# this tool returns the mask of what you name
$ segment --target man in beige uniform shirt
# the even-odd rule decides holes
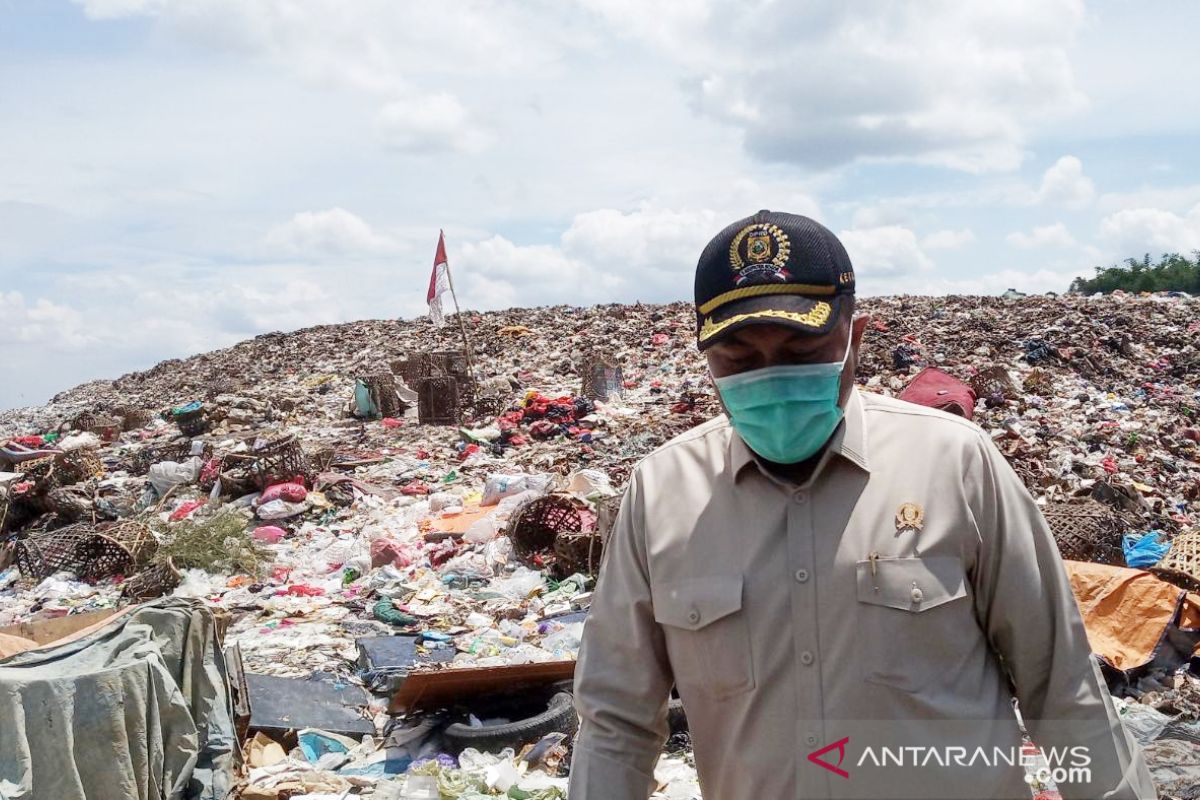
[[[868,320],[853,317],[854,272],[843,246],[831,232],[805,217],[764,211],[728,226],[703,250],[696,273],[697,334],[726,413],[664,444],[634,470],[610,541],[584,634],[576,675],[576,703],[582,720],[571,770],[571,800],[643,800],[654,790],[653,770],[667,734],[666,707],[672,685],[683,699],[705,800],[832,798],[1030,798],[1014,701],[1064,798],[1150,799],[1156,796],[1140,751],[1123,729],[1097,669],[1057,549],[1033,500],[984,432],[951,414],[853,390],[857,351]]]

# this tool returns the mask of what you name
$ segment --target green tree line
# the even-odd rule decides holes
[[[1190,258],[1177,253],[1163,254],[1157,263],[1152,263],[1148,252],[1141,260],[1129,258],[1121,265],[1095,268],[1096,274],[1092,279],[1076,278],[1071,285],[1071,291],[1087,294],[1109,293],[1119,289],[1129,292],[1146,292],[1177,291],[1200,295],[1200,250],[1195,250]]]

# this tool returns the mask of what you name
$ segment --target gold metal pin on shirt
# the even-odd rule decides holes
[[[897,533],[907,531],[918,532],[923,528],[924,514],[922,506],[916,503],[908,502],[901,504],[896,514],[895,521]]]

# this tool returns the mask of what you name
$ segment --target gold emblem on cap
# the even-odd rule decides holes
[[[754,223],[742,229],[732,240],[729,253],[731,269],[736,273],[741,273],[749,261],[748,273],[762,274],[780,282],[787,280],[786,266],[790,256],[790,239],[778,225],[763,223]],[[739,274],[739,281],[745,278],[746,274]],[[743,242],[745,242],[745,252],[743,256]]]
[[[895,521],[897,532],[902,532],[908,530],[915,532],[919,531],[923,528],[924,512],[920,504],[909,502],[901,504],[896,514]]]

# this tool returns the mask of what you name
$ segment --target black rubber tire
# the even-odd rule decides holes
[[[486,725],[477,727],[462,723],[451,724],[445,730],[443,735],[448,744],[460,750],[470,747],[485,752],[495,753],[508,746],[518,751],[523,745],[535,743],[548,733],[561,732],[572,738],[578,729],[578,720],[574,707],[572,694],[565,692],[557,692],[550,697],[545,711],[534,716],[500,725]]]

